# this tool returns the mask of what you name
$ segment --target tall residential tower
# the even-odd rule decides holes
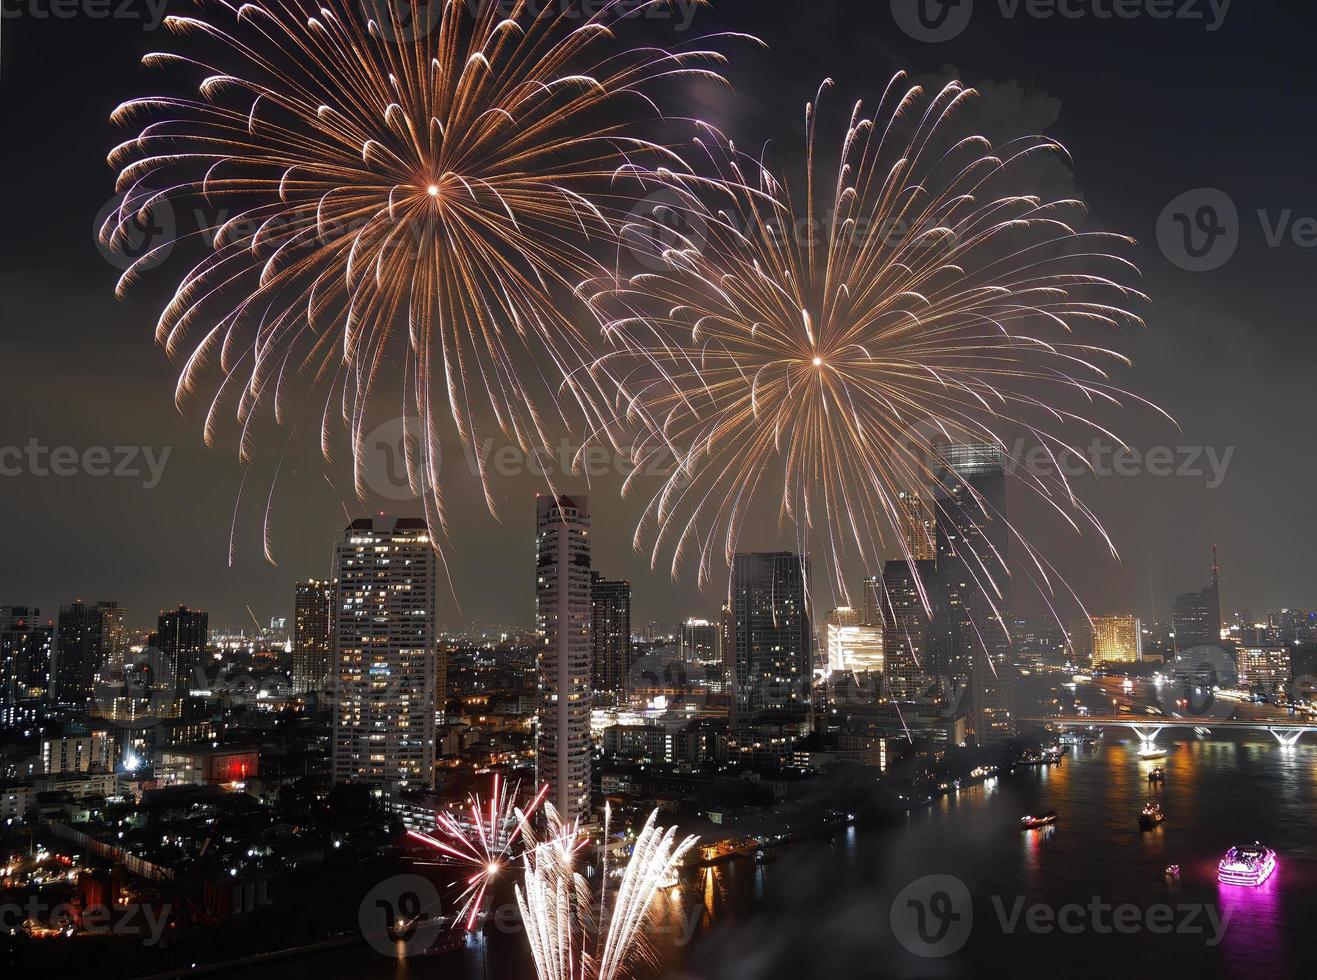
[[[391,791],[432,786],[435,754],[437,561],[424,520],[381,516],[353,521],[336,548],[334,667],[336,672],[333,770],[334,780],[376,783]]]
[[[567,822],[589,814],[591,799],[591,630],[593,614],[589,518],[587,497],[539,495],[537,499],[536,548],[536,627],[540,639],[539,662],[540,695],[536,731],[537,783],[550,785],[548,798]]]

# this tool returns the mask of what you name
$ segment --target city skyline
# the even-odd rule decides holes
[[[801,104],[818,84],[806,78],[826,70],[848,96],[869,96],[875,81],[851,62],[858,51],[930,75],[948,61],[969,64],[967,82],[987,81],[988,117],[1045,127],[1070,143],[1078,162],[1074,180],[1110,226],[1129,228],[1142,242],[1140,257],[1155,301],[1148,335],[1129,337],[1141,375],[1184,428],[1158,427],[1142,444],[1236,449],[1224,483],[1209,491],[1207,478],[1109,477],[1082,481],[1087,499],[1108,525],[1124,559],[1118,566],[1091,540],[1081,544],[1062,570],[1092,610],[1129,610],[1146,620],[1165,619],[1172,600],[1202,578],[1203,551],[1215,542],[1231,572],[1230,607],[1304,606],[1317,591],[1317,573],[1288,548],[1285,530],[1266,515],[1299,509],[1306,460],[1286,453],[1281,438],[1308,339],[1286,329],[1306,303],[1258,287],[1267,263],[1283,274],[1304,268],[1305,251],[1270,247],[1256,227],[1216,279],[1192,278],[1157,253],[1155,223],[1165,204],[1196,186],[1224,186],[1247,216],[1263,208],[1273,224],[1286,205],[1285,187],[1304,199],[1302,140],[1276,141],[1281,163],[1265,187],[1252,180],[1241,154],[1212,152],[1221,169],[1182,177],[1166,165],[1141,182],[1118,179],[1126,167],[1116,147],[1127,136],[1172,159],[1156,131],[1164,107],[1200,114],[1202,105],[1239,106],[1243,95],[1192,60],[1195,42],[1283,50],[1297,32],[1278,30],[1261,12],[1231,10],[1230,32],[1194,39],[1161,24],[1084,36],[1096,44],[1133,44],[1177,64],[1174,86],[1141,84],[1137,74],[1100,87],[1064,54],[1071,37],[1042,23],[1020,20],[988,47],[976,43],[993,32],[991,18],[978,18],[962,37],[937,48],[913,43],[894,28],[885,10],[856,14],[826,1],[814,13],[820,28],[858,16],[826,55],[775,15],[755,16],[756,28],[776,50],[791,50],[800,70],[789,79],[749,86],[767,57],[748,52],[731,80],[740,86],[738,128],[756,134],[801,125],[773,107]],[[139,24],[107,22],[26,21],[23,51],[6,32],[3,65],[11,85],[31,76],[74,126],[58,172],[25,174],[23,181],[58,181],[59,194],[34,193],[11,203],[29,231],[2,248],[11,268],[46,267],[3,282],[17,333],[12,444],[21,448],[33,437],[43,447],[144,446],[171,453],[158,486],[140,458],[141,478],[75,481],[26,475],[4,478],[17,506],[38,515],[57,505],[68,542],[103,540],[104,552],[89,548],[72,569],[39,545],[49,521],[31,521],[16,529],[12,545],[25,556],[22,577],[0,568],[0,595],[52,611],[76,597],[114,596],[143,627],[156,610],[184,604],[207,607],[216,623],[234,624],[288,612],[284,594],[289,580],[329,577],[325,551],[345,513],[401,509],[387,498],[355,504],[348,474],[295,452],[280,476],[281,494],[289,495],[271,532],[277,567],[262,558],[259,508],[239,507],[233,567],[229,566],[230,525],[243,476],[229,444],[203,449],[194,417],[183,418],[170,405],[173,368],[148,346],[153,284],[142,298],[119,304],[109,297],[117,271],[94,248],[90,218],[111,197],[103,123],[118,93],[138,85],[137,67],[119,53],[140,43]],[[456,531],[457,601],[441,592],[442,619],[530,622],[534,611],[500,596],[497,552],[524,540],[527,524],[519,502],[544,486],[528,475],[501,480],[502,524],[487,516],[457,446],[444,445],[445,461],[459,471],[448,490],[454,512],[470,516]],[[599,549],[599,564],[636,587],[638,621],[717,611],[721,588],[699,594],[686,575],[675,585],[629,547],[635,508],[615,502],[617,480],[602,478],[593,490],[596,522],[617,529]],[[159,551],[125,567],[101,555],[139,554],[144,542],[128,533],[146,512],[173,523],[202,519],[183,552]],[[56,349],[80,394],[51,411],[36,380]],[[59,77],[45,51],[73,52],[107,84],[90,96]],[[1271,106],[1236,113],[1267,134],[1290,132],[1290,123]],[[729,2],[710,13],[709,28],[746,22],[745,3]],[[1240,412],[1228,411],[1220,392],[1253,388],[1269,392]],[[244,500],[265,499],[271,466],[251,473]],[[29,128],[31,109],[13,101],[4,110],[14,127]],[[1269,479],[1272,460],[1300,468],[1283,482]],[[119,409],[113,418],[84,408],[112,397]],[[139,519],[97,523],[95,515],[112,509]],[[707,96],[717,116],[729,115],[725,99]],[[1264,515],[1254,527],[1233,518],[1243,513]],[[1213,301],[1180,302],[1204,288]],[[790,542],[745,541],[761,551]],[[1277,339],[1247,346],[1242,338],[1253,335]]]

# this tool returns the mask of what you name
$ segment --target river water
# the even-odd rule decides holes
[[[1265,733],[1228,740],[1164,737],[1168,757],[1153,764],[1137,758],[1138,745],[1114,735],[1091,749],[1074,749],[1061,767],[1032,770],[961,791],[914,812],[897,826],[857,828],[786,849],[770,865],[741,861],[702,871],[664,899],[652,938],[653,962],[636,972],[639,977],[747,980],[806,977],[1214,977],[1233,978],[1312,976],[1317,909],[1317,745],[1282,749]],[[247,975],[275,980],[291,970],[326,980],[521,980],[535,976],[520,935],[497,935],[449,957],[397,962],[365,947],[295,960],[281,967],[247,971]],[[1256,890],[1217,884],[1215,864],[1228,845],[1256,839],[1276,849],[1281,864],[1270,882]],[[1140,832],[1136,817],[1145,800],[1159,799],[1168,819],[1154,831]],[[1058,810],[1059,822],[1044,831],[1020,831],[1021,814]],[[1146,773],[1156,763],[1168,771],[1162,787],[1149,786]],[[1182,866],[1178,880],[1164,874],[1170,863]]]

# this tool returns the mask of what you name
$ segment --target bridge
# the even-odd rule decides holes
[[[1045,724],[1060,727],[1123,727],[1132,730],[1144,745],[1152,745],[1159,734],[1166,728],[1186,728],[1209,732],[1216,729],[1233,730],[1269,731],[1282,746],[1291,747],[1296,745],[1303,733],[1317,731],[1317,723],[1311,724],[1281,721],[1236,719],[1190,718],[1163,716],[1083,716],[1068,715],[1025,717],[1017,720],[1028,723]]]

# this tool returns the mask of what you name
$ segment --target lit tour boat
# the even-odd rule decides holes
[[[1164,821],[1165,817],[1161,807],[1157,802],[1148,802],[1143,808],[1140,815],[1139,820],[1140,827],[1145,830],[1153,829]]]
[[[1249,845],[1238,845],[1229,849],[1220,862],[1218,868],[1218,880],[1222,883],[1247,886],[1258,886],[1264,883],[1274,872],[1276,865],[1276,856],[1273,850],[1256,842]]]
[[[1170,864],[1165,869],[1165,875],[1169,878],[1179,878],[1181,873],[1180,865],[1176,864]]]
[[[1165,770],[1161,767],[1156,767],[1149,772],[1148,777],[1149,782],[1162,782],[1165,778]]]
[[[1058,813],[1054,810],[1050,810],[1038,815],[1027,815],[1021,819],[1022,827],[1027,830],[1039,828],[1053,824],[1058,820]]]

